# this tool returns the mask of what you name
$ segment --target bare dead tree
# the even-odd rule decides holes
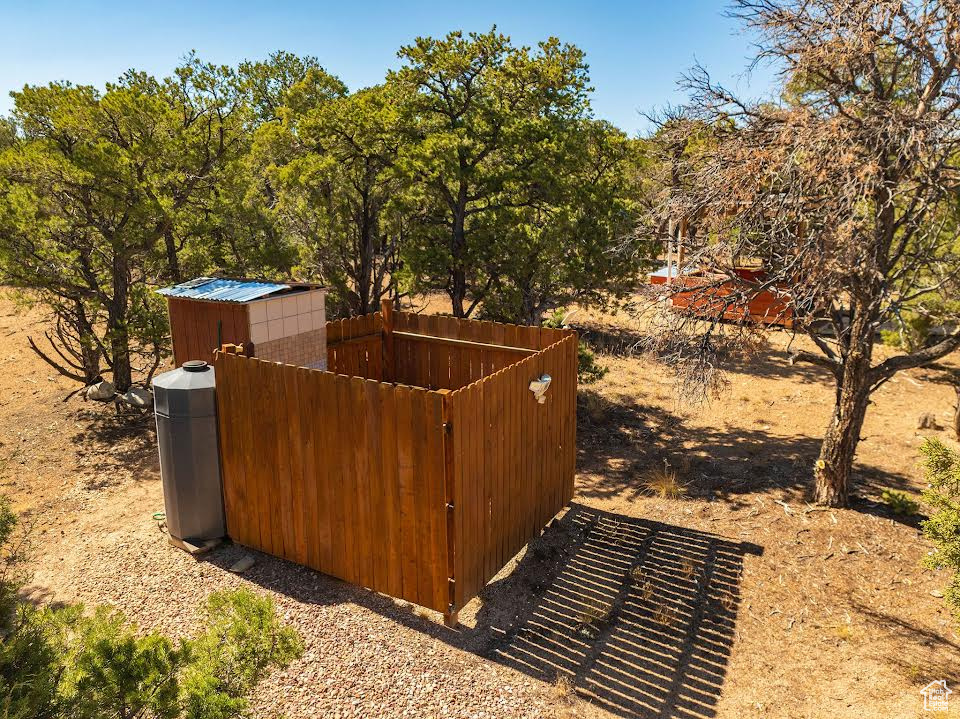
[[[731,13],[759,35],[758,61],[771,60],[781,69],[782,99],[778,102],[749,102],[715,84],[700,67],[686,79],[693,98],[684,121],[674,121],[660,130],[668,146],[710,127],[710,139],[687,154],[681,178],[662,199],[672,215],[697,225],[698,233],[688,239],[688,263],[705,271],[686,313],[703,321],[766,291],[778,294],[795,314],[817,351],[796,350],[792,358],[826,367],[835,379],[835,404],[813,472],[816,502],[845,507],[854,457],[870,395],[898,371],[926,365],[960,347],[960,315],[946,302],[960,290],[960,225],[955,198],[960,188],[960,4],[954,0],[736,0]],[[874,347],[879,328],[896,323],[906,311],[934,318],[945,332],[934,345],[874,362]],[[761,259],[766,274],[747,281],[735,271],[739,256]],[[663,240],[641,228],[640,241]],[[706,322],[706,333],[715,331],[716,322]]]

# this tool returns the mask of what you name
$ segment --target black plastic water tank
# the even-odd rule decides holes
[[[205,362],[197,360],[184,363],[181,368],[158,376],[153,381],[157,430],[167,527],[171,535],[177,539],[195,543],[222,537],[226,534],[219,460],[214,368]]]

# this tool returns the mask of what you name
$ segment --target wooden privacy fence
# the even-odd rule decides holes
[[[328,324],[328,372],[278,364],[221,350],[215,358],[221,457],[228,534],[236,541],[354,583],[443,612],[448,622],[572,498],[575,463],[576,336],[573,332],[426,317],[388,312]],[[541,405],[527,385],[545,373],[553,379]]]

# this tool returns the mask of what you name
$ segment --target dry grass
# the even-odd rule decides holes
[[[660,604],[654,611],[653,616],[653,620],[657,623],[667,627],[673,626],[679,621],[675,610],[671,607],[665,604]]]
[[[680,480],[678,472],[665,463],[663,467],[650,470],[645,474],[642,483],[645,493],[663,499],[681,499],[687,495],[688,485]]]
[[[612,603],[595,600],[588,600],[584,609],[580,610],[576,615],[576,619],[582,634],[594,638],[598,635],[602,628],[610,619],[614,608]]]
[[[694,579],[697,573],[697,565],[695,561],[689,558],[684,558],[681,563],[679,570],[679,574],[684,580],[691,581]]]

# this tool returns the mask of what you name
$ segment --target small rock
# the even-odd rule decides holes
[[[116,393],[115,386],[107,380],[103,380],[89,386],[86,391],[86,396],[88,400],[101,401],[108,401],[112,400]]]
[[[230,567],[229,571],[240,574],[250,569],[255,563],[255,559],[250,555],[245,555]]]
[[[140,387],[132,387],[129,391],[120,397],[123,401],[132,406],[143,409],[152,405],[153,401],[152,393],[147,389]]]
[[[935,430],[939,428],[935,415],[928,412],[921,415],[918,421],[918,429],[933,429]]]
[[[944,593],[942,591],[938,590],[930,590],[930,595],[937,598],[942,598],[944,597]]]

